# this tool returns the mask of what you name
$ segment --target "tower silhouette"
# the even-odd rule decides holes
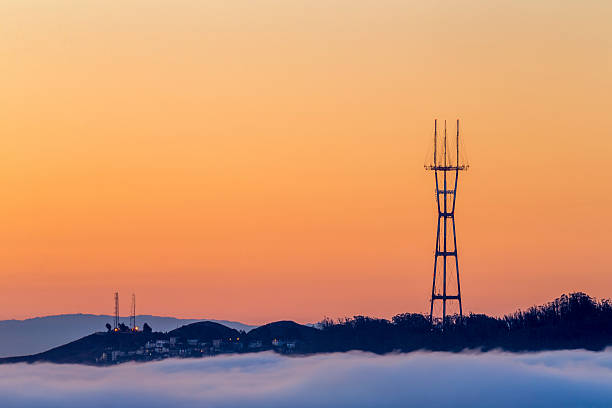
[[[444,135],[438,135],[437,120],[434,121],[434,132],[433,155],[429,157],[424,169],[433,171],[435,178],[436,201],[438,212],[438,218],[435,249],[430,311],[430,323],[434,324],[434,305],[437,300],[442,300],[442,328],[445,324],[447,313],[447,301],[458,301],[459,314],[462,318],[462,307],[455,223],[455,209],[459,172],[467,170],[469,166],[466,159],[461,156],[459,133],[459,120],[457,120],[456,137],[447,138],[446,121],[444,123]],[[453,277],[452,271],[453,267],[456,273],[455,292],[449,295],[449,282]],[[442,280],[440,287],[439,276],[441,272]],[[449,258],[455,259],[453,263]],[[452,242],[448,241],[452,236]]]
[[[118,292],[114,292],[114,303],[115,307],[114,318],[114,330],[117,331],[119,327],[119,296]]]
[[[136,331],[137,330],[136,321],[136,300],[135,295],[133,292],[132,297],[130,320],[130,326],[132,331]]]

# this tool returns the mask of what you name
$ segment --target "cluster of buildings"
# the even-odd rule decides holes
[[[97,363],[118,363],[124,361],[140,361],[155,360],[176,357],[198,357],[223,353],[238,352],[243,349],[243,345],[238,337],[225,339],[215,339],[211,341],[201,341],[197,339],[182,339],[178,337],[170,337],[166,339],[149,340],[142,346],[134,350],[126,350],[107,348],[96,360]]]
[[[271,342],[272,348],[277,351],[284,352],[290,352],[295,350],[296,345],[297,341],[295,340],[286,341],[278,339],[273,339]],[[256,340],[248,342],[247,347],[248,351],[260,351],[264,349],[271,348],[265,346],[261,340]]]
[[[247,342],[242,341],[239,337],[223,339],[216,339],[209,341],[202,341],[198,339],[183,339],[179,337],[170,337],[166,339],[155,339],[149,340],[142,346],[136,349],[131,350],[117,349],[109,346],[96,360],[98,364],[110,364],[131,361],[143,361],[158,360],[166,358],[182,358],[210,356],[225,353],[231,353],[247,351],[251,352],[260,351],[271,348],[282,353],[292,353],[296,347],[296,340],[288,341],[277,339],[272,340],[271,345],[258,340]]]

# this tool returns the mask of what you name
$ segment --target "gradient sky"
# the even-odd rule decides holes
[[[19,1],[0,1],[0,319],[75,312],[113,313],[112,292],[120,291],[122,311],[127,312],[132,291],[137,293],[139,313],[241,320],[250,324],[287,318],[302,322],[359,314],[387,317],[404,311],[428,311],[436,224],[433,175],[422,169],[435,119],[460,120],[471,167],[460,179],[457,218],[464,310],[498,314],[550,300],[564,292],[583,291],[599,298],[612,296],[612,276],[609,263],[612,162],[612,4],[608,1],[314,1],[310,0],[188,1]]]

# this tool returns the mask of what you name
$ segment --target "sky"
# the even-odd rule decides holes
[[[131,294],[136,292],[138,313],[237,320],[253,324],[284,319],[306,322],[361,314],[386,318],[401,312],[428,312],[431,289],[436,221],[433,175],[422,168],[432,137],[434,119],[461,122],[461,132],[471,166],[459,179],[456,218],[464,311],[497,315],[551,300],[565,292],[583,291],[599,298],[611,296],[612,282],[608,260],[610,233],[612,128],[609,122],[612,90],[612,4],[608,1],[469,1],[465,2],[260,0],[240,1],[129,1],[0,1],[0,192],[0,319],[67,313],[113,313],[113,292],[120,291],[121,311],[128,312]]]
[[[570,407],[608,407],[612,394],[611,352],[590,352],[582,350],[523,354],[515,353],[416,353],[380,356],[358,352],[317,355],[308,357],[285,357],[271,352],[199,359],[168,360],[143,364],[130,363],[112,367],[40,364],[0,365],[0,390],[3,396],[3,406],[26,408],[57,406],[69,408],[87,405],[94,408],[111,406],[182,407],[204,406],[225,407],[340,407],[395,407],[418,406],[453,407],[514,407],[547,406]]]

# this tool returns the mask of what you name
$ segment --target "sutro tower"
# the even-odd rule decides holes
[[[444,326],[447,314],[447,301],[457,300],[459,309],[459,316],[462,317],[462,307],[457,250],[457,244],[454,215],[459,172],[467,170],[469,166],[466,159],[460,155],[460,150],[459,127],[459,119],[457,122],[456,137],[447,138],[446,125],[445,121],[443,135],[438,135],[437,126],[437,119],[434,123],[434,133],[433,154],[425,165],[425,169],[434,171],[436,186],[436,198],[438,213],[438,218],[436,244],[434,260],[433,278],[430,313],[430,321],[433,325],[434,305],[437,300],[442,300],[442,325]],[[456,274],[456,282],[453,282],[453,270]],[[442,275],[442,282],[439,282],[440,274]],[[453,289],[457,290],[451,293]]]
[[[134,292],[132,295],[131,311],[130,320],[130,326],[132,331],[137,331],[136,320],[136,300]]]
[[[114,292],[114,302],[115,306],[114,317],[114,330],[117,331],[119,327],[119,296],[118,292]]]

